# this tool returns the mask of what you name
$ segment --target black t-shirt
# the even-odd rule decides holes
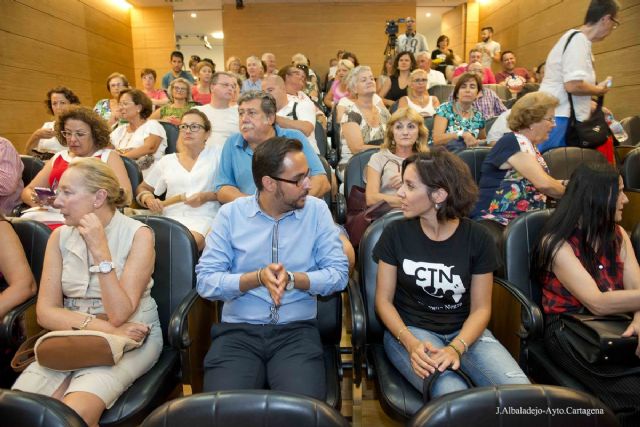
[[[419,218],[395,221],[386,227],[373,251],[373,257],[376,262],[381,261],[397,267],[397,278],[394,305],[405,324],[440,333],[450,333],[461,328],[470,311],[470,288],[472,275],[492,272],[498,267],[497,252],[494,241],[487,230],[482,226],[466,218],[460,220],[460,224],[451,237],[444,241],[432,241],[426,236],[421,227]]]

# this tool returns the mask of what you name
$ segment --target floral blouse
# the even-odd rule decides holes
[[[465,132],[470,132],[476,139],[481,131],[485,126],[485,121],[480,112],[474,109],[471,117],[467,119],[462,117],[453,110],[453,103],[447,102],[440,105],[436,111],[436,115],[443,117],[448,121],[445,133],[456,133],[461,130]],[[447,150],[454,152],[458,152],[467,148],[464,142],[465,141],[456,140],[452,141],[449,141],[446,146]]]

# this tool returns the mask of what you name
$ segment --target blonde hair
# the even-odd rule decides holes
[[[111,168],[106,164],[100,160],[95,158],[84,158],[69,163],[67,170],[75,169],[83,174],[83,185],[89,192],[94,193],[101,189],[105,190],[107,193],[106,203],[113,209],[128,206],[131,202],[125,190],[121,187],[117,177]]]
[[[424,74],[427,78],[428,81],[428,72],[422,69],[417,69],[413,70],[410,74],[410,83],[411,83],[412,82],[416,75],[420,74]],[[413,88],[412,90],[411,84],[407,85],[407,92],[409,96],[410,97],[414,95],[413,92]],[[428,92],[427,90],[427,95],[429,96]]]
[[[192,102],[192,86],[190,82],[186,79],[181,77],[174,79],[169,85],[167,92],[167,94],[171,102],[174,102],[173,91],[174,85],[178,83],[181,83],[187,86],[187,96],[186,101],[188,102]]]
[[[548,111],[558,106],[558,99],[552,95],[544,92],[534,92],[526,94],[522,97],[513,105],[507,121],[509,128],[514,131],[518,131],[527,128],[533,124],[542,121]]]
[[[428,152],[428,136],[429,132],[424,123],[424,119],[421,115],[411,108],[400,108],[390,118],[386,125],[386,128],[384,142],[380,148],[382,149],[386,149],[395,154],[396,150],[396,145],[393,133],[393,129],[396,122],[404,120],[409,120],[418,126],[418,137],[412,148],[413,152]]]

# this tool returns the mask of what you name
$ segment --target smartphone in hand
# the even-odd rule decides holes
[[[43,205],[47,205],[51,204],[51,198],[55,198],[56,194],[53,190],[47,187],[35,187],[34,190],[39,200]]]

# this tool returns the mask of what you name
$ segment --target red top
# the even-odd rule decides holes
[[[562,284],[558,279],[553,272],[547,272],[544,276],[542,281],[543,285],[542,305],[546,314],[556,314],[564,312],[574,312],[583,307],[582,303],[571,294]],[[616,269],[615,276],[612,272],[610,260],[603,256],[599,259],[598,273],[594,279],[601,292],[605,292],[623,289],[623,279],[624,265],[621,259],[619,250],[615,257]],[[568,242],[577,258],[585,265],[580,256],[578,230],[576,230],[573,235],[569,238]],[[621,227],[616,226],[616,238],[622,240]]]
[[[192,97],[194,101],[199,103],[202,105],[206,105],[210,103],[211,101],[211,93],[199,93],[197,85],[193,85],[192,88]]]
[[[55,154],[51,160],[52,162],[52,168],[49,177],[49,186],[52,190],[56,190],[62,174],[66,171],[70,162],[72,161],[72,157],[68,153],[67,149]],[[107,161],[111,150],[105,149],[100,149],[92,156],[101,159],[105,164]]]

